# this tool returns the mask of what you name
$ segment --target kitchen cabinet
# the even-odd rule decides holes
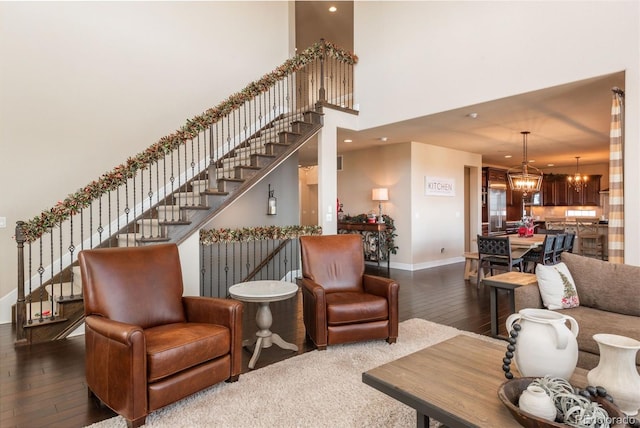
[[[549,174],[543,176],[543,181],[541,191],[541,195],[542,205],[547,206],[600,206],[600,181],[601,175],[590,175],[586,187],[577,193],[568,183],[566,174]]]
[[[581,206],[600,206],[600,185],[601,175],[590,175],[584,188],[578,193],[573,187],[569,186],[568,197],[568,205]]]
[[[549,174],[543,176],[543,181],[541,189],[541,194],[542,204],[545,206],[568,206],[568,187],[566,175],[562,174]]]

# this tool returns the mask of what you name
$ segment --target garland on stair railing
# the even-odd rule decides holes
[[[249,227],[233,229],[228,228],[212,229],[200,229],[200,245],[211,245],[221,243],[228,243],[267,240],[274,240],[293,239],[301,236],[318,235],[322,235],[322,228],[319,226],[302,226],[296,225],[292,226],[269,226]]]
[[[258,95],[267,91],[286,76],[299,70],[311,62],[325,55],[354,66],[359,61],[356,55],[340,48],[331,42],[321,41],[309,47],[299,54],[287,60],[273,71],[256,81],[252,82],[239,92],[232,95],[218,105],[191,119],[179,130],[170,135],[164,137],[141,153],[127,159],[126,163],[117,166],[75,193],[69,195],[50,209],[20,225],[22,235],[27,242],[33,242],[45,233],[84,208],[88,207],[92,201],[126,183],[127,180],[133,178],[136,172],[145,169],[199,134],[210,126]]]

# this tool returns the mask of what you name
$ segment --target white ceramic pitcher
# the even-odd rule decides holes
[[[578,356],[578,349],[576,337],[579,330],[578,324],[574,318],[554,311],[543,309],[527,308],[509,316],[506,321],[507,331],[511,334],[514,323],[519,322],[521,329],[516,337],[515,352],[515,359],[516,365],[521,375],[527,377],[542,377],[547,375],[568,380],[572,375],[576,367]],[[570,324],[570,328],[567,327],[567,320]]]

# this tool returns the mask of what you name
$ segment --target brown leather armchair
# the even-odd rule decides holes
[[[140,247],[82,250],[78,256],[81,271],[85,310],[86,376],[89,392],[127,420],[128,427],[143,425],[149,413],[221,381],[236,381],[241,373],[242,355],[242,323],[243,303],[234,300],[200,297],[182,297],[183,285],[178,249],[173,243]]]
[[[303,279],[299,280],[303,295],[303,317],[307,335],[321,351],[328,345],[376,339],[386,339],[388,343],[395,343],[398,335],[398,299],[399,285],[394,280],[364,273],[364,258],[362,238],[356,234],[344,234],[340,235],[310,236],[300,236]]]

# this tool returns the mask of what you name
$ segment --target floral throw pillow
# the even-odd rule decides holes
[[[571,308],[579,306],[579,299],[574,281],[565,263],[560,263],[553,265],[546,265],[538,264],[535,271],[542,300],[545,307],[551,310]]]

